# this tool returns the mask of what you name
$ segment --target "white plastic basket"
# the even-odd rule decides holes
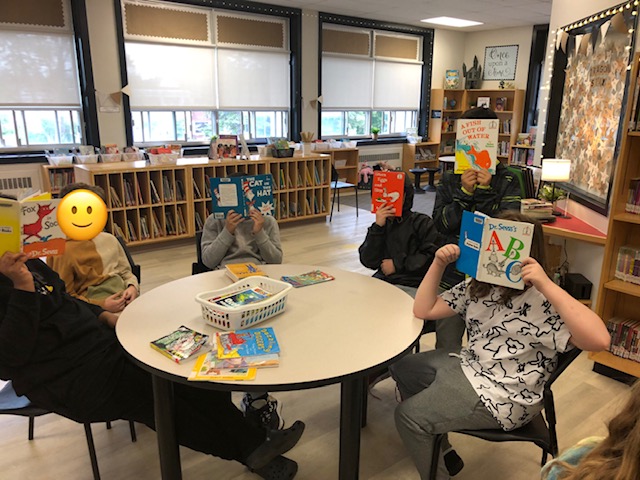
[[[75,154],[75,159],[76,163],[81,164],[94,164],[98,162],[98,156],[97,154],[93,154],[83,155],[77,154],[76,156]]]
[[[246,328],[259,323],[284,311],[288,294],[292,287],[289,283],[261,276],[252,276],[234,283],[229,286],[219,290],[203,292],[197,295],[195,299],[201,306],[204,320],[214,327],[225,330],[233,330]],[[272,294],[271,296],[264,300],[239,307],[229,307],[210,302],[208,299],[256,287],[258,287]]]
[[[100,158],[101,162],[106,163],[110,163],[119,162],[123,159],[121,153],[110,153],[112,154],[102,153],[104,154],[100,154]]]
[[[50,165],[54,166],[73,165],[73,155],[52,155],[46,157]]]

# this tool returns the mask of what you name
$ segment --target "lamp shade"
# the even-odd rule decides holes
[[[542,165],[541,180],[549,182],[564,181],[568,181],[570,178],[570,174],[571,160],[565,159],[553,159],[549,158],[547,159],[543,159]]]

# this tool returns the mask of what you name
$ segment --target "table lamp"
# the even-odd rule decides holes
[[[553,215],[562,217],[563,218],[570,218],[555,209],[555,184],[559,181],[568,181],[570,178],[570,174],[571,160],[565,159],[557,159],[547,158],[542,161],[541,181],[546,182],[552,182],[552,202],[554,205]]]

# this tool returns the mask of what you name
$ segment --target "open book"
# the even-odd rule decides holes
[[[59,226],[56,216],[60,199],[52,199],[50,193],[41,194],[37,193],[19,200],[0,198],[0,255],[7,251],[16,252],[24,252],[31,258],[35,258],[63,254],[67,238]]]
[[[460,250],[460,255],[456,265],[458,270],[480,281],[522,290],[525,286],[521,276],[522,260],[529,257],[534,228],[533,224],[493,218],[481,213],[464,211],[462,218],[459,244]]]
[[[496,119],[458,119],[457,124],[455,154],[455,173],[459,174],[470,168],[477,170],[483,169],[489,171],[492,175],[495,174],[498,161],[497,154],[497,148],[499,128],[499,121]]]
[[[230,209],[248,218],[251,209],[257,209],[264,215],[274,215],[274,203],[272,185],[273,181],[271,174],[262,175],[235,177],[212,177],[210,181],[212,194],[212,212],[215,219],[225,219]]]

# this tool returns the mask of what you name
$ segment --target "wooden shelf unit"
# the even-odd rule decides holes
[[[536,147],[529,145],[511,145],[511,149],[509,157],[509,164],[515,165],[528,166],[532,166],[534,163],[533,153]]]
[[[43,191],[51,192],[53,197],[58,197],[61,188],[66,185],[75,182],[74,169],[74,164],[69,165],[58,166],[48,165],[42,165],[41,176]]]
[[[640,248],[640,216],[625,212],[630,180],[640,176],[640,163],[636,160],[640,155],[640,137],[633,132],[623,131],[620,154],[616,164],[612,197],[610,207],[608,232],[604,250],[603,263],[596,307],[597,312],[605,322],[614,317],[630,318],[636,320],[640,319],[640,286],[614,278],[619,248],[628,245]],[[590,358],[598,363],[636,377],[640,377],[640,362],[616,356],[609,352],[590,353]],[[629,102],[622,125],[627,126],[631,116],[634,89],[640,88],[637,82],[640,60],[640,54],[636,53],[634,57],[630,89]]]
[[[455,147],[455,136],[456,128],[455,123],[464,111],[477,105],[478,97],[490,97],[490,107],[497,114],[500,125],[498,152],[502,152],[497,156],[501,161],[508,163],[511,144],[515,145],[522,121],[524,105],[524,90],[518,89],[487,89],[457,90],[433,89],[431,97],[431,110],[441,110],[441,119],[432,118],[430,122],[429,135],[430,141],[440,141],[440,155],[453,155]],[[496,111],[496,101],[499,97],[506,99],[503,110]],[[455,105],[451,105],[451,100],[455,100]]]
[[[338,149],[333,149],[318,151],[318,153],[328,153],[331,157],[331,161],[338,173],[340,179],[345,179],[344,181],[354,184],[358,184],[359,160],[359,150],[356,148],[342,148]]]
[[[176,165],[150,165],[143,161],[85,165],[76,165],[74,171],[76,180],[103,187],[107,195],[108,219],[106,229],[113,234],[121,232],[128,244],[141,245],[194,236],[196,231],[201,229],[211,210],[210,178],[226,176],[239,171],[252,175],[272,173],[273,179],[275,216],[279,223],[325,217],[328,213],[330,194],[331,156],[322,154],[287,158],[277,158],[253,156],[250,160],[229,160],[221,161],[202,158],[180,159]],[[281,186],[281,171],[284,176],[286,186]]]

